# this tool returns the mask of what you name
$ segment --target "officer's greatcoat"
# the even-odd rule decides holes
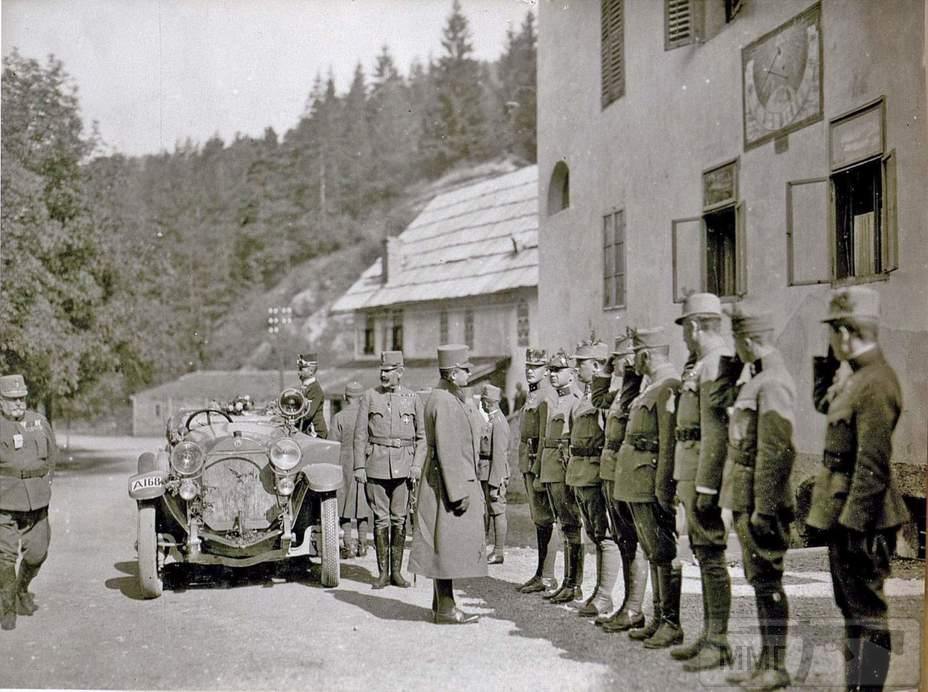
[[[334,417],[328,439],[341,443],[339,458],[342,469],[344,485],[338,496],[339,504],[339,516],[343,518],[358,519],[366,519],[370,517],[370,510],[366,497],[364,487],[354,476],[354,436],[359,407],[355,400],[348,406],[337,413]]]
[[[411,466],[421,470],[426,453],[426,435],[422,401],[412,390],[400,385],[392,392],[378,386],[365,391],[360,400],[354,442],[354,469],[364,468],[369,479],[389,479],[408,478]]]
[[[450,579],[486,576],[487,572],[484,538],[484,496],[477,475],[480,430],[476,424],[471,401],[461,392],[442,380],[431,393],[425,405],[424,417],[428,450],[420,481],[414,538],[409,560],[409,569],[417,574],[434,579]],[[469,498],[469,509],[458,516],[452,510],[452,505],[465,497]]]
[[[0,511],[29,511],[43,508],[49,505],[51,493],[50,486],[52,476],[59,454],[53,432],[47,420],[39,413],[27,410],[22,421],[16,422],[0,416]]]

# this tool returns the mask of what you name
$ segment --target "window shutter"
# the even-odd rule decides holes
[[[826,177],[787,182],[787,282],[789,286],[796,286],[829,283],[832,277],[832,241],[829,229],[829,185]]]
[[[746,296],[748,289],[747,262],[746,218],[746,214],[743,203],[738,203],[735,207],[735,293],[740,297]]]
[[[882,158],[883,165],[882,170],[883,179],[882,184],[883,195],[881,221],[881,267],[883,272],[890,272],[898,269],[898,228],[897,205],[896,155],[894,149]]]
[[[664,0],[665,40],[665,50],[669,50],[694,43],[696,39],[696,26],[695,17],[696,13],[695,0]]]
[[[601,93],[602,109],[624,95],[624,0],[601,0]]]
[[[689,293],[703,291],[705,286],[705,233],[701,217],[672,220],[672,249],[673,295],[674,302],[682,302]]]

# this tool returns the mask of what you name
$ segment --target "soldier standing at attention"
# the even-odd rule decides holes
[[[640,391],[642,379],[628,360],[633,354],[631,334],[616,337],[614,349],[601,374],[594,374],[591,389],[591,403],[605,412],[605,443],[600,462],[600,476],[611,529],[621,554],[624,589],[623,603],[614,613],[601,615],[594,620],[608,632],[617,632],[645,626],[642,604],[648,576],[647,561],[639,546],[630,508],[626,502],[614,500],[614,478],[616,458],[625,436],[630,404]],[[611,390],[612,374],[617,368],[622,374],[621,384],[618,390]]]
[[[732,314],[732,326],[737,357],[722,356],[719,376],[710,395],[713,405],[732,406],[729,428],[729,448],[720,503],[733,512],[735,528],[741,545],[745,576],[754,589],[762,646],[755,670],[732,674],[725,679],[753,690],[773,690],[791,684],[785,667],[788,611],[787,597],[782,585],[784,555],[789,546],[789,525],[793,518],[793,503],[789,480],[795,456],[793,437],[795,424],[795,385],[782,356],[773,344],[773,320],[768,313],[749,314],[739,311]],[[753,375],[738,391],[736,385],[744,363],[750,364]]]
[[[676,415],[674,478],[677,482],[676,492],[685,509],[688,537],[693,554],[699,564],[703,605],[703,631],[692,644],[672,650],[671,657],[685,661],[683,669],[690,672],[717,668],[730,660],[731,654],[727,633],[731,604],[731,589],[725,554],[727,534],[718,500],[727,451],[728,436],[726,410],[712,406],[708,392],[719,371],[720,357],[733,354],[721,335],[722,312],[719,297],[710,293],[693,293],[686,298],[681,316],[675,321],[683,327],[683,335],[690,357],[681,379],[682,383]]]
[[[523,593],[546,592],[552,594],[557,590],[557,582],[553,575],[556,550],[549,550],[555,522],[555,516],[547,493],[539,481],[536,489],[536,471],[541,445],[539,436],[541,426],[540,413],[542,405],[553,402],[553,393],[541,387],[547,372],[547,354],[544,350],[527,348],[525,358],[525,375],[528,386],[528,392],[520,412],[520,441],[518,453],[519,469],[523,476],[531,517],[536,529],[537,555],[537,565],[535,574],[517,589]]]
[[[300,430],[305,433],[325,439],[327,435],[327,427],[324,415],[324,403],[325,399],[324,392],[316,377],[316,373],[318,369],[318,358],[316,352],[298,355],[298,371],[303,395],[309,402],[308,413],[300,420]]]
[[[892,435],[903,407],[897,375],[885,359],[878,344],[879,294],[872,289],[856,286],[834,290],[825,322],[829,325],[831,343],[828,356],[814,358],[814,401],[817,409],[828,416],[823,465],[816,479],[807,524],[826,532],[835,600],[845,619],[847,689],[882,689],[889,669],[892,648],[883,585],[890,572],[898,528],[908,520],[908,514],[891,469]],[[848,363],[852,372],[846,380],[835,379],[841,361]]]
[[[625,436],[616,462],[614,488],[614,499],[627,502],[631,509],[638,539],[650,563],[653,590],[659,595],[659,605],[649,626],[630,631],[630,638],[644,641],[645,648],[664,648],[682,642],[684,636],[679,617],[682,582],[682,569],[674,564],[676,557],[676,537],[673,470],[674,457],[673,433],[675,426],[675,402],[680,383],[674,367],[669,360],[669,344],[661,328],[636,331],[634,336],[635,368],[640,375],[649,377],[650,382],[632,402]]]
[[[536,459],[534,488],[543,487],[548,495],[550,504],[559,523],[565,540],[565,554],[564,577],[560,589],[543,597],[553,603],[567,603],[582,598],[583,561],[584,557],[581,535],[581,520],[573,488],[566,484],[566,469],[569,458],[569,414],[579,400],[574,388],[575,375],[568,356],[562,349],[551,356],[547,364],[550,380],[557,396],[553,401],[543,402],[539,409],[541,451]]]
[[[456,607],[452,579],[487,576],[483,518],[483,495],[477,475],[480,430],[476,427],[472,404],[464,390],[468,383],[471,369],[467,345],[443,345],[438,347],[438,362],[441,379],[429,395],[424,412],[428,449],[419,494],[414,537],[410,557],[410,568],[414,573],[434,579],[432,610],[435,624],[465,624],[477,621],[478,615],[465,613]]]
[[[413,391],[400,384],[405,369],[402,351],[385,351],[381,353],[380,385],[366,390],[360,400],[354,438],[354,471],[357,481],[366,485],[366,496],[374,517],[374,533],[379,575],[372,588],[381,589],[390,583],[404,589],[410,585],[403,577],[401,571],[405,540],[410,485],[418,479],[427,451],[422,403]]]
[[[0,377],[0,624],[3,630],[14,630],[17,615],[31,616],[38,608],[28,588],[47,556],[50,535],[48,519],[51,479],[59,454],[54,434],[47,420],[41,415],[26,408],[27,389],[23,377],[16,374]],[[22,549],[18,575],[16,565],[20,556],[20,545]]]
[[[605,444],[603,414],[591,401],[590,387],[594,377],[601,373],[609,356],[608,346],[604,342],[592,339],[579,344],[573,357],[577,365],[577,376],[584,389],[584,394],[573,407],[569,416],[569,459],[565,480],[575,496],[587,536],[594,542],[596,549],[596,584],[592,593],[577,613],[582,617],[594,617],[611,613],[613,608],[612,593],[616,584],[620,567],[620,556],[617,543],[608,526],[607,505],[602,491],[600,475],[600,460]]]
[[[370,509],[365,495],[366,491],[364,484],[358,481],[354,474],[354,439],[360,399],[364,392],[363,386],[356,382],[350,382],[345,388],[345,398],[346,406],[333,417],[329,439],[340,443],[340,462],[342,467],[344,487],[339,494],[339,514],[343,535],[341,550],[341,558],[362,557],[367,555],[367,534]],[[357,524],[357,542],[351,540],[351,523],[354,519]]]
[[[508,457],[510,432],[509,425],[499,406],[501,395],[501,389],[491,384],[484,384],[481,393],[481,405],[489,418],[483,429],[480,440],[480,457],[478,465],[478,473],[486,501],[487,517],[486,525],[492,524],[494,535],[494,549],[488,557],[488,564],[503,564],[505,544],[507,530],[506,505],[506,489],[509,478],[509,470]]]

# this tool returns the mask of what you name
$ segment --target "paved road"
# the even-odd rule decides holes
[[[138,598],[134,559],[135,506],[126,494],[126,481],[138,452],[158,442],[134,439],[74,437],[70,457],[56,477],[51,515],[53,542],[49,560],[34,585],[42,609],[32,618],[20,618],[16,631],[0,633],[0,687],[155,689],[270,689],[315,687],[345,689],[524,689],[541,690],[626,689],[665,690],[720,686],[724,674],[717,672],[699,676],[684,673],[664,652],[647,652],[621,635],[605,635],[567,608],[543,604],[538,597],[517,595],[512,587],[531,572],[535,560],[529,545],[532,534],[525,506],[511,505],[511,538],[505,565],[492,568],[490,578],[456,582],[460,604],[485,616],[477,626],[437,627],[430,623],[431,582],[420,579],[415,589],[372,591],[369,585],[376,565],[373,556],[343,564],[341,585],[336,589],[321,589],[314,571],[301,569],[282,576],[261,567],[234,574],[213,570],[195,575],[194,582],[150,602]],[[797,551],[790,555],[787,580],[794,624],[788,659],[793,672],[808,663],[802,686],[818,688],[841,684],[843,665],[836,644],[841,630],[822,551]],[[910,687],[916,686],[923,581],[896,579],[890,583],[895,624],[903,639],[902,653],[894,659],[890,682]],[[755,644],[753,595],[735,565],[732,640],[744,661]],[[689,634],[698,631],[699,573],[689,561],[685,567],[684,624]],[[589,568],[585,588],[589,593],[593,570]]]

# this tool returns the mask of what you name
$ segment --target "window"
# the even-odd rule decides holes
[[[363,335],[363,354],[374,354],[375,350],[375,343],[374,326],[375,322],[373,316],[369,313],[365,313],[365,323]]]
[[[624,210],[608,213],[603,218],[603,257],[604,277],[603,308],[612,308],[625,307],[625,227]]]
[[[552,215],[569,207],[570,203],[569,170],[567,164],[563,161],[558,161],[553,170],[549,185],[548,196],[548,215]]]
[[[439,344],[445,344],[449,343],[449,327],[448,314],[446,310],[441,310],[439,317]]]
[[[529,311],[527,300],[521,299],[517,306],[517,344],[521,347],[528,347],[530,338]]]
[[[464,339],[465,343],[470,349],[474,349],[474,317],[473,310],[469,308],[465,309],[464,322]]]
[[[725,0],[725,19],[726,23],[733,21],[736,16],[741,10],[744,4],[744,0]]]
[[[698,0],[664,0],[664,49],[668,50],[692,44],[698,40],[700,35],[698,28]]]
[[[898,268],[898,253],[896,201],[896,152],[884,153],[884,104],[882,100],[831,121],[829,131],[830,177],[787,182],[787,223],[788,285],[803,285],[834,282],[847,283],[877,279]]]
[[[675,302],[682,302],[689,292],[711,292],[722,297],[743,296],[747,290],[746,261],[746,244],[743,205],[738,202],[738,162],[735,160],[703,172],[703,214],[697,217],[677,219],[672,222],[673,293]]]
[[[601,0],[601,101],[603,109],[624,95],[624,0]]]
[[[393,350],[403,350],[403,310],[393,310],[391,316],[391,341]]]

